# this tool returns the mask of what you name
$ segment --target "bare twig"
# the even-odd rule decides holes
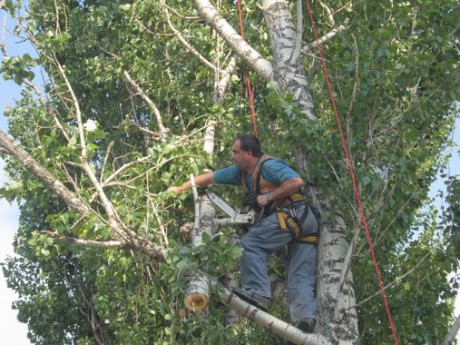
[[[324,2],[320,0],[319,2],[321,6],[326,11],[328,20],[330,25],[333,26],[335,25],[334,13],[333,12]]]
[[[49,104],[46,99],[41,93],[39,89],[35,84],[30,81],[26,79],[24,81],[29,87],[33,89],[39,100],[42,105],[46,108],[53,119],[55,124],[55,126],[62,134],[67,141],[68,142],[70,142],[70,138],[69,135],[64,127],[61,123],[57,115],[57,113],[55,109]]]
[[[163,138],[166,136],[168,131],[164,126],[161,116],[160,112],[153,101],[145,94],[141,88],[131,77],[127,71],[122,72],[129,83],[136,91],[147,104],[154,114],[156,118],[157,122],[159,128]]]
[[[206,66],[213,70],[216,70],[216,66],[210,62],[194,48],[185,40],[181,34],[173,25],[170,18],[169,7],[165,6],[164,10],[166,15],[167,21],[170,28],[181,43],[186,49],[196,57]]]
[[[430,254],[431,253],[427,253],[414,267],[401,276],[397,278],[385,286],[384,289],[385,290],[394,285],[395,285],[417,269]],[[361,301],[355,305],[350,307],[350,309],[352,308],[356,308],[368,302],[375,297],[381,294],[381,291],[379,290],[372,295]]]
[[[191,16],[185,16],[181,14],[175,9],[174,8],[169,6],[165,4],[163,5],[170,11],[174,13],[174,14],[182,19],[189,20],[197,20],[200,18],[196,16],[189,17]]]
[[[350,102],[349,109],[347,115],[347,117],[351,115],[352,111],[353,105],[355,101],[360,82],[359,77],[359,52],[355,35],[353,33],[352,35],[352,39],[353,37],[355,51],[356,55],[355,60],[355,79],[352,96]]]
[[[68,79],[63,68],[56,57],[53,58],[54,62],[58,70],[61,77],[64,81],[71,96],[73,106],[74,106],[75,113],[77,120],[78,130],[80,138],[80,143],[82,151],[82,156],[87,158],[86,143],[82,119],[81,112],[78,100]]]

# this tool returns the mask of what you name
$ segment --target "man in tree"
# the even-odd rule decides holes
[[[233,142],[231,158],[235,165],[197,176],[194,180],[198,186],[204,187],[214,183],[220,184],[243,185],[247,190],[249,196],[253,196],[254,207],[266,217],[251,226],[248,232],[242,239],[243,254],[240,264],[242,288],[236,288],[233,292],[241,298],[265,311],[271,307],[271,292],[267,269],[267,259],[273,253],[287,246],[288,272],[288,300],[291,318],[295,326],[306,332],[312,332],[315,325],[317,305],[313,290],[316,282],[317,246],[319,231],[319,216],[316,210],[305,202],[305,198],[299,191],[304,182],[300,176],[283,161],[262,154],[260,141],[254,135],[241,135]],[[192,186],[189,181],[182,185],[168,188],[168,192],[180,193]]]

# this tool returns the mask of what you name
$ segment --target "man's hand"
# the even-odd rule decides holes
[[[302,187],[304,183],[302,179],[300,177],[294,178],[286,181],[273,190],[267,193],[263,194],[257,196],[256,200],[259,206],[263,207],[267,205],[272,201],[279,200],[292,194],[298,191]]]
[[[166,192],[169,193],[167,194],[174,193],[176,195],[180,194],[182,191],[183,190],[179,187],[175,186],[172,186],[168,188]]]
[[[196,176],[195,178],[195,182],[198,188],[199,187],[205,187],[213,183],[214,182],[213,177],[213,172],[209,172],[204,174]],[[177,195],[191,188],[191,183],[192,182],[188,181],[183,184],[184,185],[178,186],[172,186],[168,188],[166,192],[169,193],[173,193]]]
[[[267,194],[261,194],[257,196],[256,200],[259,207],[263,207],[267,205],[270,201],[270,193],[265,193]]]

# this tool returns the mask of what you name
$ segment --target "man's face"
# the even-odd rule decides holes
[[[245,151],[241,149],[241,144],[239,140],[236,140],[232,146],[232,153],[231,158],[235,165],[239,168],[244,170],[245,169],[249,167],[250,163],[251,151]]]

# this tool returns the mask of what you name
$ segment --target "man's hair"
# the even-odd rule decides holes
[[[240,142],[240,146],[241,150],[246,151],[251,151],[253,156],[258,157],[262,157],[263,153],[261,149],[261,144],[259,140],[256,136],[247,134],[243,135],[241,135],[235,139],[235,141],[239,140]]]

